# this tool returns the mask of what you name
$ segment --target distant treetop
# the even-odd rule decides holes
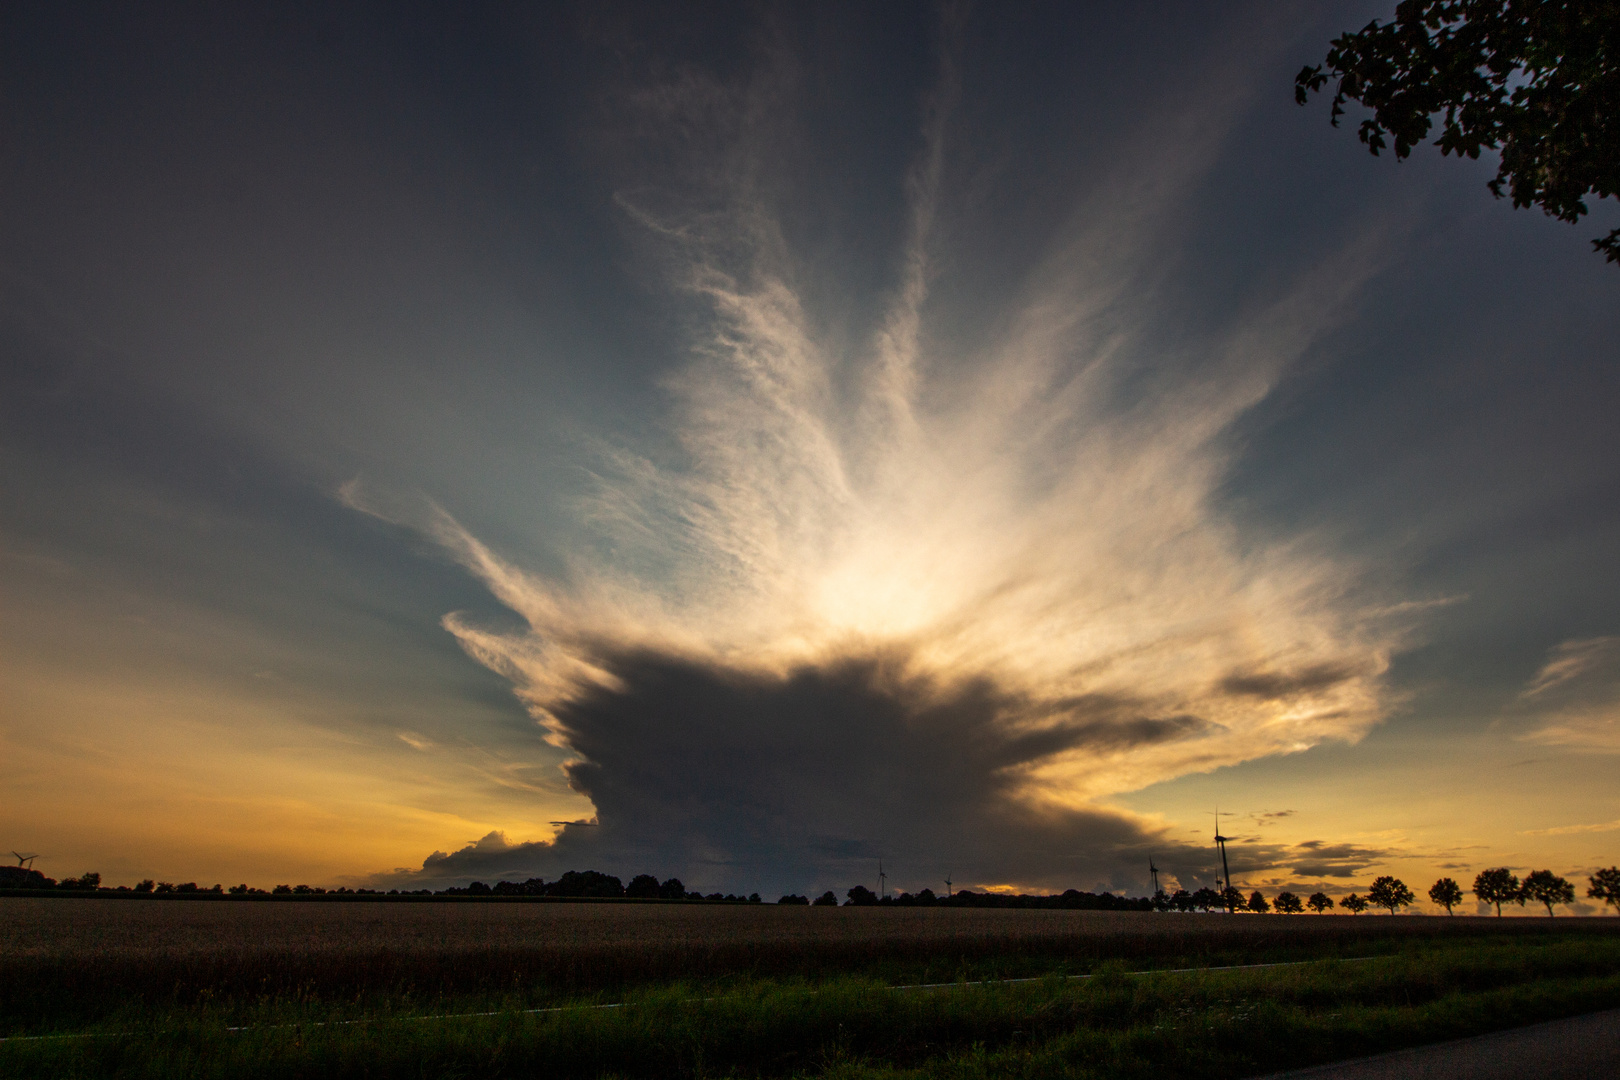
[[[1518,903],[1522,905],[1525,900],[1518,877],[1505,867],[1486,869],[1477,875],[1472,889],[1479,900],[1495,906],[1497,915],[1501,917],[1501,908],[1504,903]]]
[[[1620,915],[1620,867],[1610,867],[1596,872],[1589,880],[1589,885],[1586,895],[1590,898],[1599,899],[1616,908],[1616,913]]]

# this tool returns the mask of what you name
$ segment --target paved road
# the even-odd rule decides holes
[[[1620,1070],[1620,1010],[1611,1010],[1502,1032],[1273,1075],[1263,1080],[1527,1080],[1572,1080],[1615,1076]]]

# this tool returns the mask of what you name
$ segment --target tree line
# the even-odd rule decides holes
[[[1247,893],[1231,885],[1219,891],[1208,887],[1142,897],[1067,890],[1060,894],[981,893],[966,889],[940,896],[930,889],[880,896],[861,884],[847,889],[843,901],[830,889],[814,899],[798,894],[783,894],[776,904],[791,906],[937,906],[982,908],[1184,912],[1325,913],[1336,908],[1355,915],[1376,907],[1394,914],[1416,903],[1416,896],[1404,882],[1392,876],[1378,876],[1364,896],[1352,892],[1336,901],[1320,890],[1305,898],[1285,890],[1268,899],[1259,889]],[[0,866],[0,888],[82,892],[236,896],[304,896],[533,897],[762,904],[760,895],[689,891],[677,877],[661,880],[650,874],[637,874],[626,884],[619,877],[595,871],[569,871],[552,881],[537,877],[519,881],[481,882],[436,891],[278,885],[268,890],[241,884],[229,887],[144,880],[133,886],[103,887],[99,872],[58,881],[30,868]],[[1472,891],[1478,901],[1494,906],[1499,917],[1504,905],[1540,903],[1552,917],[1556,907],[1575,903],[1575,885],[1549,870],[1534,870],[1521,881],[1508,867],[1484,869],[1474,880]],[[1586,895],[1620,911],[1620,867],[1608,867],[1589,876]],[[1455,880],[1443,876],[1428,889],[1429,899],[1452,915],[1465,893]]]
[[[1379,876],[1363,896],[1352,892],[1337,901],[1320,891],[1304,899],[1292,892],[1282,891],[1271,901],[1257,889],[1247,895],[1232,885],[1220,891],[1205,887],[1193,892],[1180,888],[1170,895],[1161,890],[1151,900],[1154,911],[1212,911],[1299,914],[1307,908],[1319,914],[1337,907],[1356,915],[1370,908],[1385,908],[1393,915],[1417,902],[1415,894],[1403,881],[1392,876]],[[1548,870],[1532,871],[1522,882],[1508,867],[1489,868],[1476,876],[1472,890],[1478,900],[1495,906],[1499,918],[1503,904],[1543,903],[1550,918],[1556,906],[1572,904],[1576,898],[1574,884]],[[1597,871],[1588,880],[1587,897],[1601,900],[1620,914],[1620,868],[1612,867]],[[1465,897],[1459,883],[1448,877],[1439,878],[1428,890],[1428,898],[1451,915]]]

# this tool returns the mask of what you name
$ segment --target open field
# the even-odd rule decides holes
[[[482,1075],[632,1076],[704,1075],[1135,1076],[1170,1068],[1175,1075],[1232,1077],[1471,1033],[1620,1004],[1620,920],[1233,916],[1043,911],[501,904],[262,904],[0,900],[0,1017],[5,1035],[102,1033],[108,1037],[0,1043],[0,1075],[365,1076]],[[899,984],[1008,976],[1047,976],[1028,983],[923,991],[890,989]],[[1305,960],[1303,967],[1131,976],[1135,970]],[[447,1020],[423,1017],[471,1011],[495,1014]]]
[[[69,1006],[83,1015],[132,993],[186,1001],[201,993],[216,1000],[299,992],[325,996],[408,992],[418,997],[501,991],[537,1004],[553,997],[666,981],[861,975],[897,983],[1087,971],[1097,962],[1115,958],[1155,966],[1202,966],[1350,956],[1390,950],[1400,941],[1481,934],[1538,937],[1549,932],[1607,934],[1611,925],[1603,920],[1499,920],[1475,918],[1204,915],[953,909],[796,908],[771,905],[633,905],[492,903],[346,904],[68,901],[4,898],[0,900],[0,957],[8,976],[0,990],[0,1019],[10,1028],[30,1014]]]

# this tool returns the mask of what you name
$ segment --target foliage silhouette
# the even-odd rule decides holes
[[[1525,899],[1543,903],[1550,917],[1554,916],[1554,904],[1572,904],[1575,900],[1575,891],[1572,884],[1560,876],[1554,874],[1549,870],[1537,870],[1528,875],[1521,888]]]
[[[1296,914],[1304,912],[1304,905],[1299,896],[1289,891],[1285,891],[1278,894],[1274,903],[1275,910],[1280,914]]]
[[[1463,893],[1459,885],[1452,878],[1444,877],[1435,882],[1428,891],[1428,895],[1431,901],[1441,906],[1446,910],[1448,915],[1454,915],[1453,907],[1463,901]]]
[[[624,896],[641,899],[655,899],[659,897],[660,884],[656,877],[646,874],[642,874],[634,876],[625,887]]]
[[[1501,908],[1504,903],[1516,902],[1523,905],[1524,899],[1519,880],[1507,867],[1497,867],[1482,871],[1474,881],[1473,892],[1480,901],[1495,905],[1497,916],[1501,917]]]
[[[1359,139],[1377,156],[1393,136],[1395,157],[1403,159],[1429,135],[1436,115],[1442,117],[1440,137],[1434,142],[1442,152],[1477,159],[1484,149],[1500,149],[1499,173],[1487,186],[1498,198],[1510,193],[1514,207],[1540,206],[1547,215],[1572,223],[1587,213],[1586,196],[1620,197],[1620,4],[1613,0],[1403,0],[1389,24],[1374,20],[1358,33],[1346,33],[1333,40],[1324,65],[1305,66],[1295,78],[1295,100],[1302,105],[1332,79],[1338,79],[1330,116],[1337,127],[1347,100],[1355,100],[1373,111],[1359,126]],[[1619,227],[1592,244],[1608,261],[1620,263]]]
[[[1591,898],[1603,900],[1606,904],[1616,907],[1616,913],[1620,915],[1620,867],[1612,867],[1601,869],[1589,878],[1589,885],[1586,895]]]
[[[1335,907],[1334,901],[1323,892],[1318,891],[1312,894],[1307,903],[1314,913],[1320,914]]]
[[[1396,914],[1399,909],[1410,905],[1417,899],[1410,889],[1399,879],[1386,875],[1377,878],[1369,891],[1367,898],[1371,904],[1389,909],[1391,915]]]

